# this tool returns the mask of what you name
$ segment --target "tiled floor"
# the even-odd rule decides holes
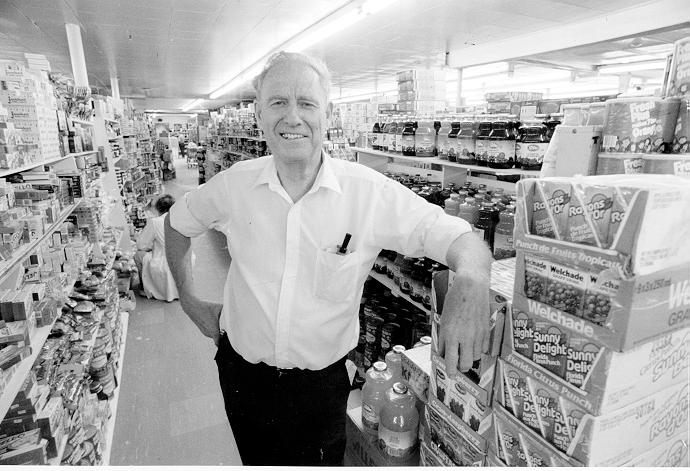
[[[123,374],[110,465],[240,465],[241,461],[225,414],[214,361],[215,348],[210,340],[202,336],[181,309],[178,301],[170,303],[138,298],[136,310],[130,316]],[[196,257],[195,284],[201,296],[211,300],[220,301],[229,259],[224,247],[224,237],[212,231],[192,241]],[[197,185],[198,169],[188,169],[184,160],[176,160],[177,179],[165,183],[164,190],[177,198]]]

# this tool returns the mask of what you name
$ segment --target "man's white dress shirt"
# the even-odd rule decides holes
[[[232,261],[225,284],[220,325],[227,333],[233,348],[251,363],[263,362],[281,368],[322,369],[341,358],[357,345],[359,330],[358,309],[364,283],[380,250],[384,248],[414,257],[426,256],[444,263],[448,248],[457,237],[472,230],[470,225],[462,219],[445,214],[442,208],[427,202],[402,185],[363,165],[324,156],[313,187],[295,204],[279,182],[273,155],[241,162],[215,176],[204,185],[181,198],[170,210],[170,225],[185,236],[194,237],[213,227],[226,235]],[[347,232],[352,235],[346,255],[334,254]]]

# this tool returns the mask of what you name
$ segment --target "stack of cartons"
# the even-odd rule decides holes
[[[26,69],[23,64],[16,62],[9,62],[0,71],[0,80],[3,84],[0,88],[0,103],[8,109],[10,121],[15,130],[20,130],[21,146],[18,150],[19,156],[6,162],[7,168],[39,162],[49,159],[59,157],[60,153],[56,115],[57,103],[53,93],[53,89],[46,72],[32,69]]]
[[[442,111],[446,109],[446,84],[444,78],[444,72],[440,70],[426,69],[416,69],[397,73],[398,89],[398,111],[402,113],[417,114],[433,114],[438,111]]]
[[[523,102],[530,103],[533,101],[539,100],[543,97],[541,93],[526,92],[495,92],[491,93],[486,93],[485,98],[487,102],[487,113],[505,113],[520,116]]]
[[[425,414],[429,430],[428,439],[422,443],[421,456],[423,466],[483,466],[489,462],[489,439],[491,435],[493,419],[491,404],[497,358],[500,352],[506,314],[510,308],[510,290],[506,281],[512,271],[514,260],[508,259],[496,263],[492,266],[490,296],[490,310],[491,314],[489,348],[467,373],[461,373],[454,377],[448,374],[444,359],[440,355],[438,338],[446,293],[453,282],[453,273],[448,271],[436,273],[433,280],[432,299],[432,330],[430,386]]]
[[[532,179],[519,181],[515,231],[516,269],[512,312],[506,322],[504,340],[495,381],[492,451],[508,466],[624,466],[688,466],[688,431],[690,323],[690,248],[687,242],[690,231],[690,188],[684,180],[670,176],[615,175],[574,179],[560,178]]]

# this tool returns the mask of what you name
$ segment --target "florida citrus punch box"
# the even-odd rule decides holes
[[[677,435],[688,430],[688,408],[690,390],[686,380],[672,386],[615,411],[599,416],[583,413],[579,405],[566,401],[559,401],[558,394],[541,383],[528,386],[531,392],[525,395],[524,400],[532,400],[531,407],[536,409],[548,433],[562,435],[557,441],[563,445],[567,444],[566,451],[559,450],[539,433],[516,418],[499,404],[494,403],[494,426],[501,430],[502,425],[509,424],[513,430],[517,429],[523,441],[527,438],[541,447],[548,445],[552,450],[552,454],[544,453],[540,455],[555,456],[564,454],[587,466],[617,466],[625,464],[634,458],[671,440]],[[560,418],[562,426],[553,426]],[[513,408],[521,407],[515,401]]]
[[[519,182],[515,232],[516,261],[515,296],[529,299],[527,312],[533,322],[540,318],[589,337],[611,348],[622,351],[656,336],[690,324],[690,218],[690,187],[686,180],[666,175],[645,175],[644,179],[631,175],[566,178],[527,179]],[[558,369],[562,365],[554,364],[549,368]]]

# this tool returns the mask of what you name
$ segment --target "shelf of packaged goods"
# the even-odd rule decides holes
[[[55,231],[67,218],[78,205],[81,201],[77,202],[77,203],[67,206],[63,211],[57,221],[50,226],[39,238],[18,248],[10,260],[0,262],[0,284],[5,280],[10,273],[12,269],[24,260],[28,256]]]
[[[53,319],[51,324],[35,329],[30,338],[31,354],[16,365],[16,368],[0,393],[0,418],[4,418],[26,378],[29,372],[32,368],[42,349],[55,323],[60,316],[60,314]],[[69,294],[77,280],[76,277],[68,283],[64,293]]]
[[[245,159],[251,159],[256,157],[251,154],[245,153],[240,151],[236,151],[228,150],[229,153],[243,157]]]
[[[120,312],[122,328],[118,366],[116,373],[116,382],[117,386],[114,392],[113,398],[110,402],[111,410],[111,416],[108,421],[106,429],[105,446],[102,456],[102,466],[108,466],[114,437],[114,431],[116,422],[119,397],[126,345],[126,339],[128,327],[128,312]]]
[[[235,138],[251,140],[261,142],[266,142],[265,138],[262,138],[251,136],[234,135],[230,134],[221,134],[223,135],[219,135],[219,137],[231,138]]]
[[[382,157],[394,158],[403,161],[410,161],[414,162],[436,164],[448,167],[462,168],[472,172],[489,174],[499,176],[516,175],[534,177],[539,177],[540,171],[531,171],[519,169],[497,169],[488,167],[452,162],[434,157],[425,157],[405,156],[398,154],[366,148],[356,147],[350,147],[354,151]]]
[[[424,312],[429,313],[430,309],[426,308],[423,304],[415,301],[411,299],[409,295],[401,292],[399,286],[394,283],[393,279],[387,277],[387,275],[382,274],[375,272],[373,269],[368,275],[383,285],[390,290],[393,296],[400,297]]]
[[[94,123],[90,121],[80,120],[82,119],[71,118],[71,120],[73,123],[85,125],[90,126],[94,126]]]
[[[0,169],[0,177],[22,172],[28,170],[41,166],[56,163],[71,157],[76,157],[96,153],[99,151],[89,151],[77,153],[73,153],[67,154],[63,156],[54,157],[43,161],[27,164],[16,168],[8,169]]]

